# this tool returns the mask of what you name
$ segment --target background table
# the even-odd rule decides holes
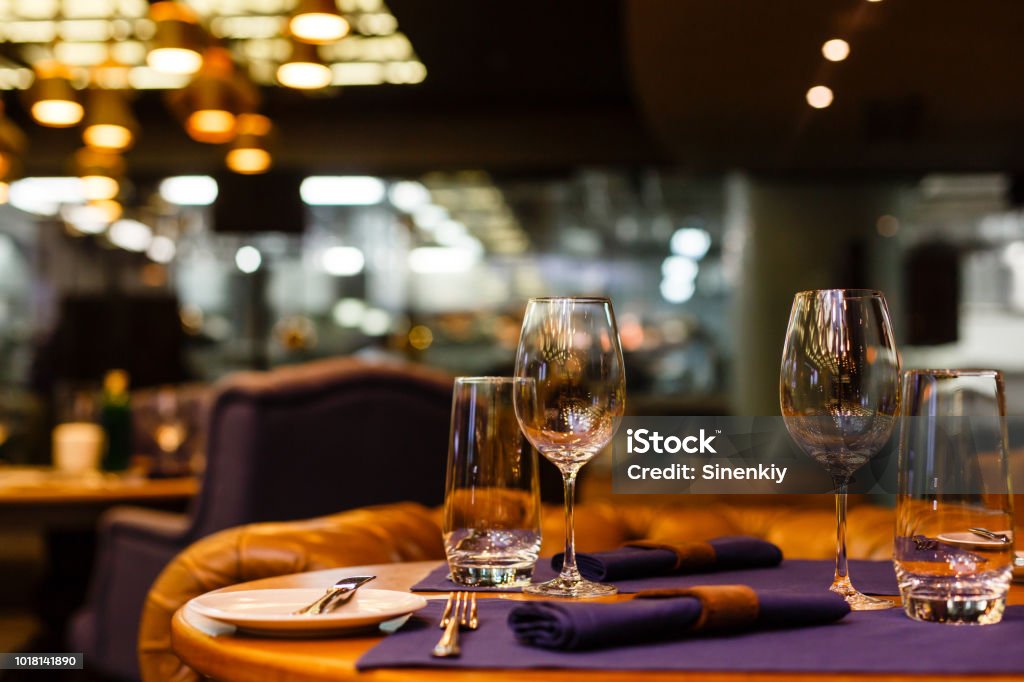
[[[78,476],[65,474],[45,467],[0,467],[0,527],[7,532],[28,538],[41,537],[43,557],[42,574],[30,603],[23,603],[23,591],[30,586],[25,584],[26,556],[0,557],[0,579],[11,580],[18,593],[3,593],[2,606],[8,609],[31,609],[41,628],[31,642],[23,645],[34,650],[63,650],[63,636],[68,618],[83,603],[95,557],[96,543],[95,531],[101,515],[111,507],[127,504],[170,511],[182,511],[199,489],[199,480],[194,477],[159,479],[95,473]],[[38,560],[33,558],[29,569],[34,569]]]
[[[517,680],[572,682],[632,682],[639,679],[660,682],[670,680],[714,680],[721,682],[792,679],[889,682],[925,679],[906,675],[797,675],[781,673],[636,672],[631,671],[513,670],[384,669],[360,673],[354,668],[357,659],[381,639],[379,635],[326,639],[291,640],[262,638],[239,635],[210,636],[193,625],[183,607],[175,614],[172,626],[172,645],[180,658],[203,675],[228,682],[269,678],[281,682],[310,682],[348,680],[388,682],[413,678],[427,682],[457,681],[472,682],[501,682]],[[326,587],[343,575],[369,574],[378,576],[374,588],[407,590],[438,565],[436,561],[341,568],[265,579],[229,587],[225,590],[306,587]],[[1024,604],[1024,588],[1014,585],[1011,591],[1010,604]],[[521,594],[477,593],[482,598],[531,599]],[[1012,676],[985,676],[987,682],[1020,680]],[[943,676],[942,681],[978,679],[970,676]],[[633,595],[617,595],[600,601],[629,600]],[[423,596],[446,598],[432,592]]]
[[[48,468],[6,467],[0,469],[0,521],[5,527],[30,526],[47,530],[60,529],[93,529],[101,513],[111,506],[123,504],[133,504],[179,511],[199,490],[199,480],[195,477],[156,479],[97,473],[80,476],[62,474]]]

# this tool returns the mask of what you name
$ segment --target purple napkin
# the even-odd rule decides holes
[[[762,568],[780,565],[783,557],[781,550],[775,545],[762,539],[745,536],[727,536],[703,542],[657,544],[653,543],[630,544],[612,551],[577,554],[577,564],[582,575],[588,580],[612,581],[677,574],[702,573],[749,568]],[[552,558],[552,567],[556,572],[561,570],[564,554],[560,553]]]
[[[509,626],[520,643],[548,649],[575,651],[677,639],[715,628],[701,626],[702,600],[694,596],[654,599],[637,598],[627,602],[611,604],[555,602],[526,602],[511,609],[508,618]],[[830,593],[813,595],[756,594],[756,607],[747,620],[736,623],[732,630],[773,629],[820,625],[840,620],[851,611],[841,596]],[[729,586],[709,589],[733,589],[737,586]]]
[[[549,649],[519,644],[507,622],[509,612],[524,602],[502,599],[479,599],[479,629],[461,633],[462,656],[458,658],[435,658],[430,653],[440,634],[437,626],[445,601],[437,599],[412,617],[400,630],[384,638],[358,661],[357,670],[420,668],[424,669],[479,670],[674,671],[690,673],[687,679],[704,679],[711,672],[754,673],[776,672],[774,679],[792,679],[796,673],[815,673],[823,678],[839,674],[846,680],[874,674],[907,674],[939,679],[981,679],[985,675],[1002,674],[1001,679],[1024,679],[1024,606],[1009,606],[1000,625],[961,627],[913,621],[900,609],[854,612],[837,622],[794,629],[761,629],[722,636],[693,637],[643,642],[620,647],[577,651]],[[542,680],[553,675],[537,672],[528,677]],[[788,560],[777,569],[766,569],[762,572],[787,571]],[[633,679],[638,675],[618,674],[615,679]],[[485,680],[486,671],[475,675]],[[389,676],[402,679],[401,672]]]

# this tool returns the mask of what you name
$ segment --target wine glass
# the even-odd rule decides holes
[[[781,409],[787,429],[797,444],[832,476],[835,490],[837,523],[835,576],[830,590],[843,596],[854,610],[873,610],[893,607],[893,603],[864,595],[855,589],[849,578],[846,549],[846,523],[847,489],[851,476],[881,450],[893,431],[899,411],[899,382],[900,362],[896,349],[886,300],[881,292],[855,289],[810,290],[796,294],[789,320],[781,367],[780,394]]]
[[[532,298],[527,306],[516,357],[515,377],[533,380],[518,382],[514,400],[515,411],[521,430],[538,451],[559,468],[564,481],[566,537],[564,560],[560,575],[551,581],[526,587],[524,591],[547,596],[586,598],[616,594],[615,586],[586,581],[579,573],[575,558],[573,503],[576,476],[581,467],[609,443],[617,428],[624,410],[625,382],[623,359],[611,301],[605,298]]]

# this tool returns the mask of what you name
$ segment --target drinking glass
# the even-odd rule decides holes
[[[851,476],[881,450],[892,433],[899,410],[899,359],[895,346],[886,299],[879,291],[853,289],[803,291],[795,296],[788,325],[781,366],[780,397],[781,409],[787,429],[796,443],[831,475],[835,489],[837,525],[835,574],[831,590],[843,596],[854,610],[890,609],[894,603],[862,595],[851,583],[847,565],[846,538],[847,489]]]
[[[461,585],[516,587],[530,583],[541,545],[539,484],[537,454],[523,436],[516,418],[513,403],[513,390],[517,380],[510,377],[460,377],[455,380],[443,523],[444,542],[452,580]]]
[[[895,551],[895,565],[905,611],[913,619],[933,622],[987,624],[1001,621],[1013,568],[1013,508],[1008,466],[1003,379],[999,372],[988,370],[911,370],[904,374],[903,407],[899,452],[899,486]]]
[[[190,435],[190,431],[183,404],[177,388],[168,386],[159,388],[156,393],[154,408],[145,421],[145,427],[156,447],[154,467],[154,473],[167,476],[184,475],[188,473],[189,466],[187,447]]]
[[[605,298],[533,298],[528,303],[518,346],[515,369],[515,377],[533,380],[516,385],[515,412],[523,432],[532,444],[561,471],[564,483],[566,540],[563,566],[560,575],[551,581],[526,587],[524,591],[548,596],[584,598],[615,594],[616,587],[583,580],[578,570],[575,557],[573,505],[576,476],[581,467],[610,442],[624,412],[625,382],[623,359],[611,301]]]

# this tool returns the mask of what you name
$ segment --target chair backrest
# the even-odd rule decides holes
[[[207,460],[202,490],[195,504],[191,540],[242,523],[308,518],[367,505],[409,500],[434,505],[442,502],[453,378],[423,366],[336,358],[259,373],[241,373],[229,377],[218,387],[208,421]]]

